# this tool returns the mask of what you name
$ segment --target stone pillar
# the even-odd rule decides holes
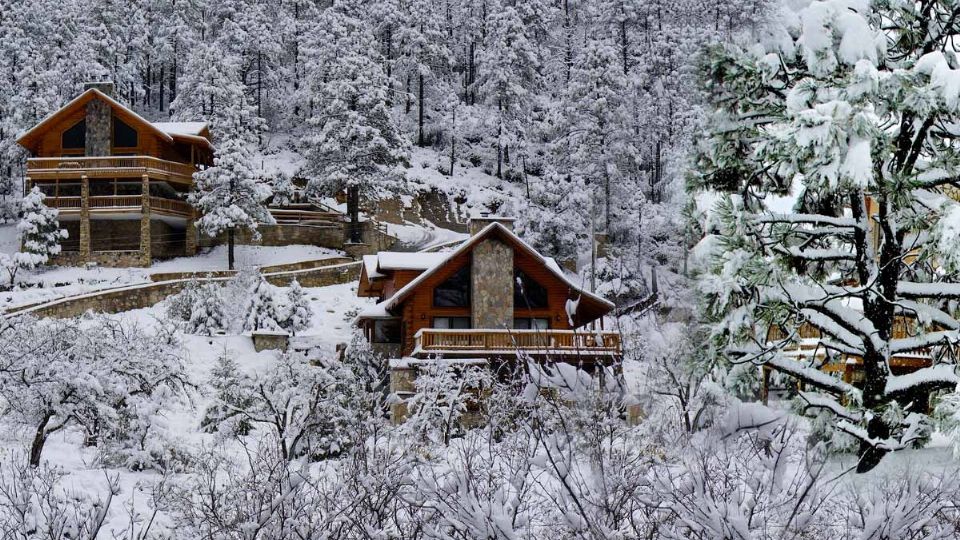
[[[512,328],[514,311],[513,292],[513,250],[511,246],[497,239],[489,237],[477,244],[472,253],[471,286],[472,327],[481,329]]]
[[[86,106],[86,133],[85,156],[107,156],[111,155],[112,110],[109,104],[101,99],[97,98],[88,102]]]
[[[197,251],[198,243],[197,233],[195,221],[196,217],[195,213],[192,210],[186,221],[185,240],[185,255],[190,256],[196,255]]]
[[[85,175],[81,177],[81,202],[80,215],[79,238],[79,253],[81,261],[88,263],[91,255],[90,240],[90,217],[89,194],[89,178]]]
[[[144,267],[149,267],[152,260],[151,231],[151,209],[149,177],[146,175],[142,175],[142,204],[141,215],[140,238],[140,264]]]

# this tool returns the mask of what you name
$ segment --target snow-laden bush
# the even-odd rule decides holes
[[[185,333],[211,335],[216,331],[230,329],[230,319],[227,313],[223,292],[224,287],[215,282],[201,283],[193,279],[183,290],[167,299],[165,303],[167,317],[181,323]]]
[[[351,371],[337,361],[323,358],[307,359],[301,353],[279,353],[267,369],[256,375],[246,376],[238,374],[232,366],[220,363],[218,377],[213,383],[230,385],[230,388],[218,391],[216,404],[207,412],[206,430],[238,435],[251,428],[260,434],[263,441],[276,446],[280,455],[289,460],[305,456],[311,459],[322,459],[340,454],[351,444],[344,427],[349,414],[347,406],[356,382]]]
[[[104,475],[106,486],[102,491],[97,487],[85,486],[81,489],[71,485],[63,468],[46,463],[35,467],[27,465],[25,457],[14,453],[0,453],[0,538],[15,540],[28,539],[97,538],[104,526],[114,498],[120,491],[118,475]]]
[[[68,429],[81,429],[88,445],[95,445],[111,457],[108,461],[133,468],[140,468],[165,464],[165,456],[155,452],[154,437],[163,438],[161,409],[184,393],[186,381],[179,345],[168,331],[146,332],[137,326],[102,317],[87,321],[69,320],[39,320],[23,317],[0,322],[0,406],[7,420],[31,433],[29,460],[32,466],[39,466],[45,444],[51,434]]]

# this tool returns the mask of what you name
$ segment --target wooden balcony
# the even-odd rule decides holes
[[[91,214],[124,213],[140,213],[142,208],[142,195],[125,195],[121,196],[89,196],[89,206]],[[150,199],[151,213],[155,214],[187,218],[192,216],[192,207],[184,201],[152,197]],[[78,214],[82,207],[82,199],[78,195],[68,197],[48,197],[44,199],[44,203],[51,208],[57,208],[61,214]]]
[[[117,156],[97,157],[70,156],[54,158],[32,158],[27,160],[27,176],[33,180],[78,179],[83,176],[90,178],[138,178],[145,174],[150,178],[183,184],[192,184],[192,175],[197,170],[193,165],[169,161],[150,156]]]
[[[519,352],[540,356],[618,356],[622,353],[620,333],[607,331],[537,330],[476,329],[465,330],[443,329],[422,329],[415,334],[415,346],[412,356],[424,356],[434,354],[477,355],[513,355]]]

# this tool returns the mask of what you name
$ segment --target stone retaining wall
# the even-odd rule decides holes
[[[79,316],[89,311],[107,313],[116,313],[149,307],[182,290],[191,280],[174,280],[128,287],[61,299],[36,306],[30,306],[8,312],[7,317],[23,314],[30,314],[37,317],[66,318]],[[319,287],[352,282],[359,279],[361,262],[351,262],[349,263],[302,270],[264,274],[267,281],[278,286],[287,286],[295,277],[303,287]],[[229,278],[210,278],[211,281],[224,281]]]
[[[352,262],[354,259],[346,257],[330,257],[332,258],[303,261],[294,263],[275,265],[260,267],[260,272],[266,274],[271,273],[297,271],[330,266]],[[183,279],[222,278],[229,278],[236,274],[238,270],[211,270],[209,271],[174,272],[156,273],[150,276],[151,281],[156,282]]]

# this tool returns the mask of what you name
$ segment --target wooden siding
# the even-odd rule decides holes
[[[400,311],[403,323],[401,330],[403,338],[401,355],[409,355],[415,349],[415,336],[421,329],[430,328],[434,317],[471,317],[471,308],[433,307],[433,289],[466,265],[470,264],[471,258],[469,253],[464,253],[449,261],[440,269],[420,284],[403,303]],[[548,308],[532,309],[518,308],[514,310],[514,318],[534,317],[549,319],[550,329],[565,330],[571,329],[566,313],[566,302],[570,293],[568,285],[556,277],[542,264],[525,254],[514,250],[514,265],[546,289],[548,294]],[[403,286],[419,275],[419,271],[395,271],[384,286],[384,298],[388,298]]]
[[[134,147],[112,148],[113,154],[130,154],[151,156],[182,163],[191,163],[191,145],[181,141],[170,142],[165,140],[149,127],[143,125],[141,121],[121,109],[111,108],[113,116],[120,119],[137,132],[138,146]],[[45,127],[37,140],[33,157],[59,157],[65,155],[83,156],[84,149],[63,149],[62,144],[62,136],[64,132],[86,117],[86,104],[73,110],[59,118],[53,123]],[[208,150],[195,147],[195,162],[204,163],[209,161]],[[206,129],[204,133],[209,133]]]

